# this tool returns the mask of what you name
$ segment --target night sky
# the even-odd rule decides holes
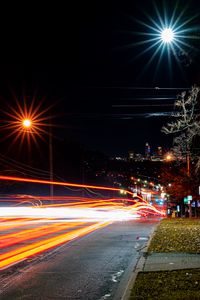
[[[173,109],[173,104],[177,94],[194,84],[199,84],[200,75],[199,70],[200,63],[199,59],[200,15],[200,6],[199,1],[139,1],[82,1],[64,5],[54,4],[43,7],[34,5],[21,8],[17,7],[7,8],[1,12],[1,36],[0,79],[1,117],[5,122],[4,110],[15,104],[14,95],[20,103],[25,95],[28,107],[36,94],[36,104],[43,100],[42,108],[54,106],[51,110],[52,123],[56,125],[53,129],[54,139],[64,139],[69,137],[86,148],[101,151],[109,155],[127,155],[128,151],[144,152],[144,143],[149,142],[153,149],[161,145],[166,149],[170,148],[172,138],[161,133],[160,128],[169,120],[169,116]],[[185,23],[182,29],[186,30],[183,34],[194,38],[182,39],[189,45],[179,44],[180,48],[176,47],[175,51],[170,51],[171,64],[169,64],[167,52],[165,48],[159,64],[159,55],[161,51],[155,54],[157,46],[147,50],[151,43],[140,43],[152,37],[146,34],[152,32],[151,26],[155,27],[155,23],[160,21],[155,7],[163,20],[165,8],[167,18],[171,18],[174,11],[174,21],[180,16],[179,25]]]

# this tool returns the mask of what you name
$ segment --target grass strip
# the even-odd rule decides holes
[[[183,300],[200,299],[200,269],[188,269],[186,270],[163,271],[155,272],[139,272],[134,286],[131,293],[130,300],[139,300],[143,299],[148,300],[152,299],[155,300],[159,299],[174,300]]]
[[[139,272],[133,287],[130,300],[136,300],[143,299],[147,300],[151,299],[155,300],[159,299],[182,300],[200,299],[200,268],[190,269],[167,271]],[[149,246],[147,255],[151,253],[193,253],[200,254],[200,219],[184,219],[179,218],[175,219],[163,219],[158,226]]]
[[[156,252],[160,253],[165,252],[173,252],[196,253],[200,253],[200,219],[163,219],[160,223],[157,229],[149,247],[147,252]]]

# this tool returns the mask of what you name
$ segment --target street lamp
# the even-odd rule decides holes
[[[52,141],[52,128],[50,123],[49,132],[49,165],[50,177],[50,181],[53,181],[53,158]],[[23,118],[21,121],[21,125],[24,130],[28,132],[35,133],[37,129],[38,128],[33,128],[38,126],[34,126],[34,120],[31,118]],[[53,186],[54,185],[50,184],[50,193],[51,199],[53,198],[53,194],[54,194],[53,190]],[[31,130],[32,128],[32,132]]]
[[[164,28],[161,32],[160,36],[163,43],[169,43],[173,42],[174,38],[174,31],[170,28]]]
[[[4,128],[10,132],[6,135],[6,139],[14,136],[13,144],[18,140],[20,140],[20,145],[22,145],[26,139],[29,148],[31,142],[35,143],[38,147],[38,143],[36,137],[38,137],[44,141],[44,135],[47,134],[49,139],[49,150],[48,148],[49,156],[49,165],[50,181],[53,181],[53,162],[52,139],[52,126],[51,121],[52,117],[46,113],[53,107],[46,107],[42,110],[42,102],[38,103],[38,105],[35,104],[35,99],[33,98],[30,99],[30,106],[26,102],[26,97],[22,103],[16,99],[16,105],[9,105],[9,110],[3,112],[7,115],[8,119],[9,120],[5,120],[5,124]],[[53,184],[50,187],[50,196],[53,197]]]
[[[32,124],[32,120],[30,119],[24,119],[22,122],[23,127],[27,129],[31,128]]]
[[[174,159],[172,154],[171,153],[167,153],[165,156],[164,160],[168,161],[169,162],[173,160]]]
[[[167,8],[164,4],[162,10],[154,2],[154,9],[149,13],[145,11],[146,20],[141,20],[136,17],[136,22],[142,25],[141,31],[137,31],[136,34],[142,38],[138,41],[134,42],[131,40],[130,46],[139,47],[138,55],[136,55],[134,59],[147,55],[147,59],[144,71],[152,64],[156,66],[154,73],[154,77],[158,71],[163,61],[165,68],[169,66],[169,72],[172,71],[171,65],[175,60],[180,68],[182,69],[180,61],[180,53],[187,61],[189,58],[187,53],[194,50],[194,46],[188,41],[199,39],[198,33],[196,29],[197,24],[194,23],[194,19],[198,20],[198,14],[190,14],[189,11],[177,9],[177,1],[174,1],[176,4],[170,8],[171,13],[167,13]],[[166,65],[166,57],[168,61]]]
[[[167,155],[166,158],[167,161],[170,161],[172,159],[171,156],[172,155]]]

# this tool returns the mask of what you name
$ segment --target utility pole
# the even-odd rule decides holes
[[[187,170],[188,182],[190,179],[190,152],[187,144],[186,155]],[[189,218],[193,217],[192,216],[192,213],[191,200],[188,201],[189,209]]]
[[[50,177],[50,181],[53,181],[53,156],[52,141],[52,132],[51,121],[50,119],[49,135],[49,165]],[[50,195],[52,201],[53,199],[54,192],[53,185],[53,184],[50,184]]]
[[[187,174],[189,178],[190,176],[190,153],[188,149],[186,155],[187,169]]]

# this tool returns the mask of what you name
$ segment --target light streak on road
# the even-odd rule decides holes
[[[4,220],[2,219],[4,221],[0,221],[1,224],[0,229],[1,230],[7,230],[11,228],[16,228],[24,226],[27,224],[32,224],[37,223],[42,219],[35,218],[32,220],[29,219],[31,218],[19,218],[17,221],[15,218],[11,217],[7,218],[4,218]]]
[[[72,187],[85,188],[103,190],[112,191],[116,191],[120,192],[121,189],[117,188],[113,188],[104,186],[97,186],[91,185],[79,184],[63,182],[53,181],[36,179],[19,177],[7,176],[2,176],[1,174],[0,179],[1,180],[5,180],[22,182],[37,183],[41,184],[45,184],[49,185],[50,184],[60,186],[68,186]],[[128,194],[133,195],[133,193],[129,191],[124,191]]]
[[[146,214],[148,211],[152,213],[161,213],[155,208],[145,203],[137,203],[134,205],[126,206],[123,203],[115,205],[94,207],[88,207],[85,203],[85,208],[69,207],[2,207],[0,211],[0,218],[6,217],[5,226],[0,227],[5,230],[1,232],[0,253],[0,269],[6,268],[27,259],[27,258],[65,243],[101,228],[117,221],[134,219]],[[16,225],[20,225],[20,219],[15,218],[21,218],[22,222],[21,224],[24,229],[20,230]],[[44,225],[41,225],[44,221],[48,223]],[[13,223],[11,220],[12,216],[14,218]],[[28,245],[24,246],[24,243],[29,243]],[[13,245],[16,248],[13,250]]]
[[[39,242],[33,243],[27,246],[17,248],[17,249],[4,254],[0,254],[0,269],[3,269],[14,264],[24,260],[31,256],[60,245],[67,242],[79,237],[83,236],[103,227],[107,226],[110,222],[104,222],[102,223],[98,223],[79,229],[74,230],[71,232],[59,235]]]
[[[67,224],[55,223],[52,225],[49,224],[44,226],[39,227],[32,229],[22,230],[21,232],[17,232],[9,234],[1,235],[0,245],[0,249],[16,244],[22,242],[30,240],[36,238],[38,238],[64,230],[68,229],[71,227],[78,226],[84,223],[82,222],[78,222],[71,224]]]
[[[51,183],[56,185],[67,186],[75,186],[81,188],[92,188],[102,190],[114,191],[118,193],[117,197],[103,199],[75,196],[58,196],[54,195],[52,203],[52,197],[46,196],[16,195],[9,197],[0,197],[1,206],[0,213],[0,269],[5,269],[13,265],[23,261],[27,261],[32,256],[37,259],[39,253],[45,253],[50,251],[54,248],[102,228],[114,222],[126,221],[145,216],[150,215],[164,216],[165,212],[159,210],[138,196],[138,200],[119,197],[119,193],[120,189],[114,188],[58,182],[50,182],[50,181],[16,177],[0,176],[1,180],[10,180],[47,184]],[[129,198],[132,193],[128,192]]]

